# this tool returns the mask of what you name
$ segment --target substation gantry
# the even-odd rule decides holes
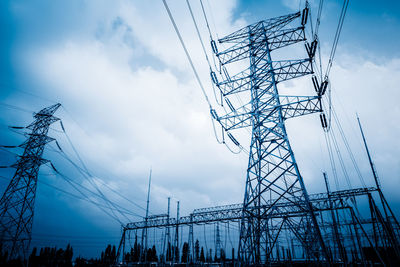
[[[373,196],[379,193],[378,189],[374,187],[344,190],[331,192],[327,184],[327,193],[310,194],[309,198],[324,240],[330,252],[334,264],[360,264],[368,262],[383,263],[387,262],[389,258],[396,254],[395,248],[398,247],[398,242],[400,235],[400,227],[386,200],[383,200],[384,210],[388,210],[386,214],[382,214]],[[121,256],[125,254],[126,239],[129,231],[137,232],[138,230],[159,229],[178,229],[184,227],[189,227],[189,235],[187,240],[189,245],[189,259],[194,263],[193,255],[195,255],[194,242],[195,238],[193,228],[199,226],[218,223],[224,224],[229,222],[240,223],[243,219],[243,204],[233,204],[229,205],[197,209],[187,216],[173,218],[165,214],[150,216],[147,220],[129,223],[123,227],[122,237],[119,245],[117,258],[121,261]],[[272,245],[273,249],[270,258],[270,263],[286,263],[290,262],[309,263],[316,260],[307,257],[305,245],[300,237],[296,240],[292,238],[290,243],[285,240],[276,239]],[[305,216],[307,212],[292,203],[293,199],[283,201],[278,204],[273,200],[259,208],[264,212],[274,207],[277,211],[270,217],[274,219],[286,220]],[[370,215],[366,218],[360,218],[359,212],[356,201],[368,201]],[[294,224],[282,224],[268,230],[272,231],[293,231]],[[123,257],[122,262],[126,263]]]

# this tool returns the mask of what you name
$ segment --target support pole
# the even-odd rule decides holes
[[[333,227],[335,238],[339,252],[341,258],[343,262],[344,266],[347,266],[347,257],[345,253],[344,248],[341,241],[338,228],[338,224],[336,218],[333,205],[331,198],[331,192],[330,190],[328,178],[326,173],[324,171],[323,174],[329,203],[332,220]]]
[[[140,260],[138,261],[142,261],[143,258],[145,263],[147,260],[147,252],[148,240],[147,235],[148,231],[147,227],[148,221],[149,207],[150,195],[151,183],[152,171],[152,167],[150,170],[148,188],[147,198],[146,207],[145,222],[145,226],[143,230],[142,231],[141,243],[140,256]]]
[[[168,225],[166,229],[166,235],[165,239],[167,251],[166,260],[168,261],[172,261],[172,250],[170,240],[170,226],[169,228],[170,220],[170,197],[168,197],[168,201],[167,216],[167,225]]]
[[[173,257],[177,263],[178,261],[179,263],[179,215],[180,203],[181,202],[177,201],[177,212],[176,221],[177,221],[175,233],[175,241],[174,243],[175,247],[175,251]]]

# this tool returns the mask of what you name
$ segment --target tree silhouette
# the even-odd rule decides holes
[[[135,242],[133,248],[131,248],[130,252],[126,253],[125,256],[125,261],[128,262],[139,262],[140,256],[141,247],[139,243],[138,245],[137,239],[137,235],[135,238]]]
[[[104,252],[101,253],[101,263],[106,265],[110,265],[114,263],[116,259],[116,250],[115,245],[111,246],[110,243],[106,248]]]
[[[189,250],[189,244],[186,242],[184,242],[182,249],[182,255],[181,262],[185,263],[188,262]]]
[[[221,249],[220,260],[221,262],[225,262],[226,258],[226,254],[224,250],[225,249]]]
[[[210,248],[208,253],[207,254],[206,261],[208,262],[212,262],[212,249]]]
[[[205,260],[204,251],[203,247],[201,247],[200,258],[200,262],[203,262],[204,264]]]
[[[37,247],[33,248],[31,255],[29,257],[29,266],[36,267],[43,266],[47,266],[68,267],[72,266],[73,248],[68,244],[65,250],[61,249],[57,249],[56,247],[51,248],[49,247],[41,248],[38,256],[37,254]],[[10,265],[10,263],[7,264]]]
[[[174,247],[174,253],[175,261],[178,262],[179,262],[179,258],[180,254],[179,251],[179,247],[175,246]]]
[[[199,241],[200,240],[196,239],[195,246],[195,262],[198,262],[199,260],[199,259],[200,255],[199,257],[200,249]]]
[[[171,244],[172,243],[168,242],[166,254],[165,258],[166,256],[166,261],[168,262],[172,261],[172,251]]]

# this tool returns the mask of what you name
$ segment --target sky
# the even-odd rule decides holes
[[[72,160],[80,164],[79,158],[68,140],[72,143],[98,185],[107,197],[139,216],[144,216],[148,178],[152,168],[150,210],[152,214],[166,213],[167,198],[171,196],[171,213],[176,214],[176,201],[180,201],[182,216],[196,208],[242,202],[248,155],[244,152],[235,154],[216,142],[208,107],[165,10],[161,0],[129,1],[84,0],[62,1],[38,0],[27,1],[15,0],[0,2],[0,129],[1,145],[19,145],[26,137],[9,130],[7,126],[27,126],[33,119],[31,113],[58,102],[63,106],[54,114],[61,119],[67,134],[63,133],[59,123],[52,125],[49,135],[57,139],[58,143]],[[395,213],[400,216],[400,195],[396,192],[400,181],[399,140],[400,133],[399,116],[400,53],[399,48],[400,4],[396,1],[355,1],[350,1],[330,77],[333,104],[362,174],[367,184],[373,185],[371,173],[355,119],[356,111],[360,116],[371,152],[381,180],[383,190]],[[95,257],[108,243],[117,244],[121,228],[119,223],[91,203],[70,196],[48,185],[54,186],[78,195],[76,191],[47,166],[41,166],[35,208],[33,232],[33,246],[52,245],[64,246],[70,241],[75,249],[75,256]],[[249,24],[265,19],[298,11],[305,1],[205,0],[205,4],[212,32],[216,37],[221,37]],[[317,114],[287,122],[289,137],[309,193],[324,191],[322,171],[330,172],[323,132]],[[208,67],[185,1],[179,0],[168,3],[208,95],[215,105]],[[341,1],[325,0],[320,29],[321,55],[325,65],[330,51],[342,3]],[[90,187],[89,182],[67,161],[61,157],[54,143],[47,146],[44,157],[52,161],[58,170],[78,183]],[[191,0],[191,4],[208,52],[209,38],[198,1]],[[4,191],[13,174],[14,169],[1,169],[0,190]],[[310,79],[281,85],[286,91],[310,87]],[[11,165],[16,159],[14,154],[0,150],[1,165]],[[355,171],[349,170],[352,186],[361,186]],[[128,215],[119,219],[124,223],[141,218]],[[242,144],[249,143],[249,135],[238,133]],[[311,1],[313,20],[316,16],[317,1]],[[131,203],[113,193],[109,188],[119,192],[137,205]],[[340,190],[346,188],[344,177],[339,177]],[[343,157],[348,168],[352,169],[349,155]],[[15,154],[22,151],[14,148]]]

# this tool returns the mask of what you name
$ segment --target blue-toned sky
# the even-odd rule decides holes
[[[207,106],[163,6],[161,0],[132,1],[80,0],[66,1],[36,0],[26,1],[15,0],[0,2],[0,145],[14,145],[22,142],[24,137],[9,130],[6,125],[23,126],[32,122],[32,112],[59,101],[64,106],[55,114],[63,120],[67,133],[91,172],[98,179],[144,208],[147,178],[151,165],[154,171],[150,206],[153,213],[165,212],[168,196],[172,197],[173,214],[177,200],[181,201],[181,214],[188,214],[193,208],[242,202],[247,156],[244,152],[236,156],[215,140]],[[331,76],[332,99],[366,183],[372,185],[371,175],[356,123],[355,112],[360,115],[373,157],[382,182],[383,190],[396,213],[400,215],[400,197],[397,191],[400,183],[399,137],[400,97],[399,87],[400,81],[400,3],[396,1],[359,1],[350,1]],[[120,224],[89,203],[69,196],[46,185],[46,183],[79,194],[47,167],[42,166],[39,181],[35,211],[33,245],[57,244],[64,247],[68,241],[75,247],[75,255],[94,256],[109,242],[117,244],[120,232]],[[297,11],[304,1],[205,0],[213,33],[220,37],[252,22]],[[323,190],[322,170],[326,170],[331,175],[319,118],[315,115],[288,122],[288,130],[294,150],[306,183],[311,193]],[[184,0],[168,2],[209,95],[213,99],[207,66]],[[320,31],[322,58],[326,59],[329,53],[341,7],[342,1],[325,0]],[[50,149],[56,148],[53,143],[44,156],[52,160],[59,170],[83,185],[89,186],[73,167]],[[74,161],[78,161],[59,125],[55,124],[50,132]],[[100,185],[109,198],[138,214],[144,215],[143,210],[118,197],[105,187]],[[208,44],[208,35],[200,11],[199,1],[191,0],[204,39]],[[10,165],[15,159],[12,154],[0,150],[1,165]],[[286,85],[288,90],[309,85],[309,81],[302,80],[299,84],[291,82]],[[353,187],[360,186],[358,178],[353,171],[349,171]],[[0,175],[11,178],[13,169],[1,169]],[[5,190],[7,179],[0,179],[0,190]],[[351,169],[350,159],[343,150],[347,167]],[[313,0],[313,19],[315,19],[317,1]],[[340,178],[341,189],[346,188],[344,178]]]

